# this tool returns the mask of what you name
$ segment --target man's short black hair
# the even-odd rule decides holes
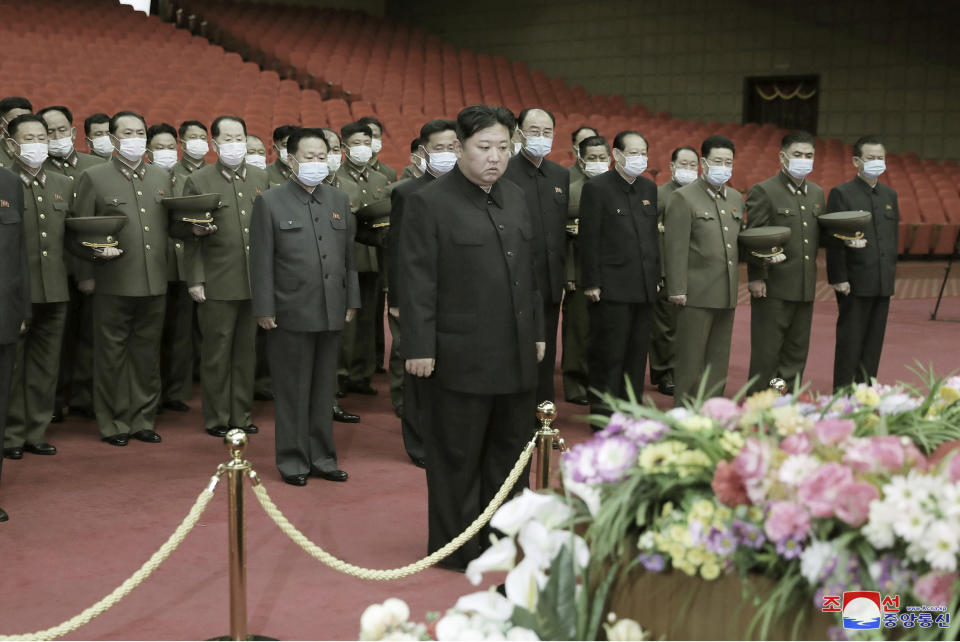
[[[31,103],[27,98],[16,96],[11,96],[0,99],[0,116],[3,116],[13,109],[25,109],[33,113],[33,108]]]
[[[429,141],[430,136],[434,134],[446,131],[452,131],[456,132],[456,122],[446,119],[436,119],[427,122],[420,128],[419,136],[420,144],[426,145]]]
[[[381,122],[376,118],[372,116],[365,116],[360,118],[357,122],[361,124],[369,126],[374,125],[378,127],[382,135],[385,131],[385,130]]]
[[[300,128],[296,125],[282,125],[274,129],[272,135],[273,143],[279,145],[279,143],[290,136],[295,130]]]
[[[70,125],[73,125],[73,115],[71,111],[65,106],[58,105],[56,106],[49,106],[42,109],[37,112],[37,115],[42,118],[45,114],[52,111],[56,111],[61,113],[67,120]]]
[[[316,138],[323,142],[326,151],[329,152],[329,146],[322,128],[296,128],[293,132],[288,135],[286,148],[288,155],[294,155],[298,150],[300,142],[305,139]]]
[[[214,120],[210,128],[210,133],[213,138],[218,137],[220,132],[220,124],[226,120],[232,120],[238,122],[242,127],[245,136],[247,132],[245,121],[239,117],[231,115],[221,115]]]
[[[368,125],[358,122],[349,123],[340,128],[341,139],[345,141],[352,136],[358,133],[362,133],[368,136],[373,137],[372,131]]]
[[[625,139],[629,136],[639,136],[649,148],[649,144],[646,138],[639,132],[635,130],[624,130],[615,135],[613,146],[614,148],[622,152],[625,148]]]
[[[701,147],[701,156],[704,158],[708,158],[711,152],[715,149],[728,149],[735,154],[735,146],[732,140],[727,137],[720,135],[712,135],[703,140]]]
[[[417,137],[419,138],[414,138],[411,142],[410,146],[410,150],[411,154],[418,153],[420,145],[423,144],[425,145],[425,141],[421,138]]]
[[[535,110],[539,110],[545,112],[549,116],[554,127],[555,127],[555,118],[553,114],[548,110],[544,108],[540,107],[532,107],[530,108],[526,108],[521,111],[519,115],[516,119],[517,126],[522,128],[522,125],[526,117],[531,111]]]
[[[685,146],[680,146],[674,149],[671,155],[671,162],[676,162],[680,152],[685,151],[689,151],[693,153],[699,159],[699,155],[697,151],[693,147],[684,145]]]
[[[84,128],[85,136],[89,138],[91,127],[94,125],[99,124],[110,123],[110,118],[106,113],[98,112],[87,117],[84,122]]]
[[[182,139],[186,135],[187,131],[190,127],[197,127],[201,129],[204,133],[209,133],[205,124],[197,120],[186,120],[181,123],[178,129],[178,138]]]
[[[885,150],[885,145],[881,137],[877,135],[865,135],[858,139],[853,146],[853,157],[862,157],[862,149],[864,145],[883,145]]]
[[[578,153],[581,158],[586,155],[587,148],[592,147],[603,146],[607,151],[609,155],[610,151],[610,146],[606,138],[598,135],[590,136],[581,141],[578,146]]]
[[[798,143],[811,144],[814,148],[816,144],[814,136],[806,131],[798,130],[787,133],[781,140],[781,150],[786,150],[792,145]]]
[[[135,111],[127,110],[116,112],[109,120],[109,133],[116,135],[117,124],[118,120],[123,117],[134,117],[140,120],[146,129],[146,123],[144,117]]]
[[[458,114],[456,122],[457,139],[463,143],[480,131],[499,124],[505,126],[512,135],[516,128],[517,123],[512,112],[503,106],[474,105],[463,108]]]
[[[593,132],[593,137],[600,135],[596,128],[586,125],[582,125],[575,129],[571,136],[571,142],[575,144],[578,134],[585,129]]]
[[[146,133],[147,137],[147,144],[149,145],[153,138],[158,135],[166,133],[172,135],[175,141],[178,139],[177,132],[173,127],[173,126],[167,123],[161,123],[152,125],[148,128]]]
[[[30,122],[37,122],[42,125],[44,129],[44,133],[46,133],[46,123],[37,115],[31,113],[29,114],[22,114],[14,118],[8,125],[8,136],[13,139],[19,127],[24,124]]]

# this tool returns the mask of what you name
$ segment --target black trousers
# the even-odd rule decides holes
[[[10,343],[8,344],[0,344],[0,444],[3,443],[5,429],[9,405],[12,374],[17,350],[17,343]],[[2,467],[4,458],[0,455],[0,477],[2,477]]]
[[[555,396],[555,389],[554,382],[556,366],[557,338],[561,305],[557,303],[550,302],[543,305],[543,319],[546,345],[544,358],[538,365],[538,379],[536,393],[536,403],[549,400],[554,402]]]
[[[844,295],[837,293],[838,313],[836,329],[835,358],[833,384],[835,390],[853,383],[867,382],[877,375],[884,338],[889,308],[890,297],[861,297],[854,294]]]
[[[590,309],[590,342],[588,362],[590,389],[591,412],[609,414],[610,410],[600,402],[597,392],[608,392],[619,398],[626,397],[625,376],[629,376],[633,393],[638,401],[642,398],[652,322],[652,303],[627,303],[606,301],[601,298],[600,302],[592,303]]]
[[[426,398],[422,426],[426,459],[429,523],[428,547],[430,552],[438,550],[464,530],[484,509],[500,488],[533,432],[530,419],[534,407],[535,391],[531,390],[509,394],[485,395],[465,393],[442,388],[432,379],[421,379],[420,384]],[[446,566],[463,568],[489,544],[489,530],[485,529],[444,561]],[[528,485],[528,479],[522,477],[515,489],[519,490]]]
[[[335,392],[340,332],[291,332],[278,327],[267,333],[267,353],[274,384],[275,407],[275,438],[277,466],[282,476],[308,474],[312,471],[332,472],[338,468],[333,434],[331,404]]]

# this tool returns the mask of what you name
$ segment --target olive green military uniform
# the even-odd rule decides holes
[[[772,377],[780,377],[790,384],[803,375],[808,352],[817,277],[816,259],[819,246],[819,229],[817,217],[825,211],[825,194],[820,186],[805,180],[798,186],[785,173],[781,173],[752,187],[748,193],[746,204],[749,228],[769,225],[789,227],[792,234],[783,248],[787,260],[775,265],[749,263],[748,270],[749,281],[766,281],[766,297],[751,298],[751,351],[749,377],[755,379],[751,387],[754,392],[767,388]]]
[[[375,368],[382,368],[384,361],[385,343],[384,319],[386,308],[386,292],[388,288],[388,281],[389,277],[383,247],[377,247],[378,262],[381,267],[380,276],[377,286],[377,292],[375,312]],[[398,180],[398,175],[396,171],[384,163],[378,157],[370,162],[370,167],[387,177],[388,184],[395,184]],[[392,398],[397,397],[396,393],[391,392]]]
[[[398,180],[410,179],[418,177],[419,168],[411,163],[410,165],[405,166],[401,173]]]
[[[133,434],[153,428],[161,391],[160,368],[160,348],[166,299],[167,273],[168,214],[159,201],[172,193],[170,174],[143,161],[133,170],[115,155],[110,161],[91,167],[76,180],[74,215],[79,217],[123,215],[129,221],[116,235],[123,255],[114,259],[96,261],[92,265],[92,274],[95,280],[94,303],[94,407],[102,438]]]
[[[567,274],[566,282],[575,284],[574,289],[567,288],[564,293],[562,304],[562,341],[561,364],[565,400],[583,400],[587,399],[588,377],[589,312],[588,300],[579,286],[580,278],[579,255],[576,251],[577,237],[568,233],[566,266]],[[580,195],[586,178],[574,182],[572,168],[568,207],[569,215],[568,222],[578,218]]]
[[[722,395],[728,371],[730,345],[738,293],[738,237],[744,218],[743,198],[740,193],[729,187],[715,188],[701,178],[674,191],[666,208],[664,242],[666,261],[666,285],[669,296],[686,295],[686,305],[681,307],[677,316],[675,382],[675,405],[681,405],[684,400],[695,397],[701,378],[706,377],[706,391],[709,396]]]
[[[377,247],[357,242],[354,247],[354,256],[360,283],[361,307],[353,320],[345,325],[342,335],[340,377],[354,384],[368,384],[375,371],[376,310],[379,275],[379,265]],[[359,170],[347,159],[336,174],[340,182],[340,189],[348,194],[353,212],[387,196],[386,188],[388,181],[384,175],[368,167]],[[357,238],[363,238],[359,224]]]
[[[64,259],[67,269],[69,299],[61,349],[61,357],[57,388],[56,410],[61,410],[64,406],[93,410],[93,328],[92,297],[79,292],[76,277],[78,258],[70,253],[66,253]],[[65,175],[71,183],[71,199],[78,176],[90,167],[103,163],[105,159],[96,155],[81,153],[74,150],[65,158],[48,157],[43,166],[46,172]]]
[[[662,383],[666,385],[673,384],[673,372],[675,364],[675,350],[674,346],[678,305],[669,302],[667,290],[661,282],[661,288],[653,310],[653,328],[649,354],[651,383],[656,386]],[[674,191],[682,187],[672,178],[666,183],[658,187],[658,228],[660,236],[661,278],[665,276],[664,219],[666,205]]]
[[[24,186],[24,222],[32,307],[32,319],[27,333],[21,336],[18,342],[10,392],[10,404],[3,447],[8,448],[45,444],[46,434],[54,409],[62,340],[69,298],[64,248],[64,222],[72,208],[73,184],[65,176],[42,169],[34,176],[18,163],[14,165]]]
[[[369,163],[369,167],[383,175],[387,178],[388,184],[396,182],[398,179],[398,175],[396,171],[384,163],[378,158]]]
[[[290,168],[278,158],[276,160],[269,164],[266,169],[268,181],[270,186],[285,185],[292,173]]]
[[[6,145],[1,142],[4,136],[0,136],[0,166],[16,172],[14,160],[8,150]]]
[[[243,163],[234,170],[217,161],[188,177],[183,195],[220,193],[220,207],[212,213],[218,231],[201,238],[197,258],[189,269],[189,286],[204,284],[206,300],[197,307],[201,334],[201,384],[205,428],[250,427],[254,390],[256,320],[252,314],[249,268],[249,228],[255,198],[269,187],[266,171]]]
[[[569,168],[571,185],[575,182],[585,181],[587,177],[583,170],[578,162],[576,162],[571,166]]]
[[[187,178],[207,165],[203,158],[197,160],[185,154],[181,158],[170,170],[172,177],[174,196],[182,196]]]

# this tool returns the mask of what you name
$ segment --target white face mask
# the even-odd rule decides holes
[[[519,154],[523,146],[522,143],[518,142],[514,142],[513,145],[513,155],[515,156]]]
[[[264,155],[256,154],[246,154],[246,164],[263,169],[266,169],[266,158]]]
[[[236,142],[230,142],[221,144],[217,144],[217,148],[220,159],[225,164],[232,167],[238,166],[245,158],[247,151],[246,141],[238,141]]]
[[[537,158],[542,158],[546,156],[551,152],[553,139],[541,136],[530,136],[525,138],[524,147],[529,154]]]
[[[90,140],[91,147],[93,152],[101,156],[110,156],[114,150],[114,146],[109,136],[103,135],[105,136],[99,136]]]
[[[724,165],[716,166],[708,165],[707,174],[706,178],[708,182],[715,187],[719,187],[725,184],[732,176],[732,168]]]
[[[366,165],[372,157],[373,151],[371,147],[367,145],[357,145],[349,148],[349,157],[352,162],[357,165]]]
[[[71,137],[66,137],[58,139],[50,139],[47,144],[49,155],[58,158],[65,158],[70,155],[73,150],[73,141]]]
[[[312,187],[317,185],[325,179],[329,173],[329,168],[326,162],[298,162],[297,178],[302,184]]]
[[[415,165],[421,173],[425,173],[428,165],[426,160],[416,155]]]
[[[795,179],[800,180],[804,179],[809,174],[812,172],[814,163],[813,159],[799,158],[790,158],[788,164],[787,173]]]
[[[176,150],[162,149],[160,150],[152,150],[153,164],[163,169],[168,170],[176,164],[178,158]]]
[[[639,176],[647,169],[648,161],[647,157],[643,155],[637,155],[633,156],[624,156],[623,170],[625,174],[634,178]]]
[[[146,138],[125,138],[119,140],[119,152],[123,157],[132,162],[141,160],[146,150]]]
[[[342,153],[338,153],[334,154],[328,154],[327,159],[327,163],[330,173],[336,173],[342,165]]]
[[[288,160],[288,153],[286,148],[280,148],[278,151],[279,159],[280,159],[282,163],[287,164]]]
[[[689,169],[678,168],[674,170],[673,177],[674,179],[679,185],[684,186],[691,183],[697,179],[699,173],[695,170]]]
[[[433,173],[442,175],[452,170],[457,162],[457,157],[455,153],[451,152],[438,152],[436,153],[430,153],[428,164],[429,168]]]
[[[186,142],[186,153],[191,157],[198,160],[204,157],[209,152],[209,146],[207,141],[200,139],[191,139]]]
[[[886,168],[885,164],[885,160],[871,160],[863,162],[863,173],[867,178],[876,179],[884,173]]]
[[[371,143],[371,149],[374,154],[378,154],[382,149],[382,138],[372,138]]]
[[[594,162],[585,162],[583,172],[587,177],[592,178],[608,171],[609,169],[609,162],[604,162],[596,161]]]
[[[26,143],[19,145],[20,150],[17,155],[21,162],[33,169],[41,167],[44,162],[48,157],[48,147],[46,143]]]

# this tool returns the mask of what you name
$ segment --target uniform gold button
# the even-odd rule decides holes
[[[728,226],[724,226],[723,229],[725,231],[729,231],[729,230]]]
[[[144,208],[140,208],[140,212],[142,213],[146,213],[146,209]]]
[[[42,196],[38,196],[37,199],[38,202],[42,202],[43,200]]]
[[[709,212],[706,212],[705,210],[704,215],[705,216],[709,216]]]
[[[46,232],[42,232],[41,235],[42,238],[46,238],[47,237],[47,233]]]
[[[177,242],[175,245],[176,248],[179,249],[182,247],[181,243]]]
[[[144,226],[144,231],[145,231],[149,232],[150,230],[149,226]]]
[[[805,210],[805,206],[801,205],[800,208],[801,210]]]
[[[148,244],[146,244],[145,247],[145,249],[150,250],[151,248],[152,247]]]
[[[241,198],[243,197],[243,193],[242,192],[238,192],[238,197]]]
[[[43,220],[47,217],[44,216],[46,215],[41,213],[39,217],[42,221]]]
[[[42,252],[42,256],[46,257],[48,254],[49,253],[45,250],[43,251]]]
[[[809,256],[807,255],[805,255],[804,258],[805,260],[809,260]]]
[[[137,196],[143,196],[142,191],[137,191]]]
[[[730,260],[728,260],[728,265],[732,265],[732,261]]]
[[[74,180],[74,176],[70,175],[68,178],[71,180]]]
[[[32,184],[34,187],[38,186],[38,183],[35,179]]]
[[[246,215],[246,211],[242,209],[241,211],[241,215]]]
[[[808,239],[804,239],[804,243],[809,243],[809,240]]]
[[[244,233],[249,233],[249,229],[248,228],[244,228]]]
[[[805,227],[809,225],[808,224],[807,222],[803,222],[803,226]]]
[[[245,247],[246,251],[249,251],[250,250],[250,246],[248,245],[246,246]]]
[[[720,212],[721,214],[725,214],[726,213],[724,209],[721,209]]]
[[[366,189],[362,189],[362,193],[366,194],[364,193],[366,193]]]
[[[727,243],[726,246],[727,248],[731,248],[732,247],[731,244]]]

